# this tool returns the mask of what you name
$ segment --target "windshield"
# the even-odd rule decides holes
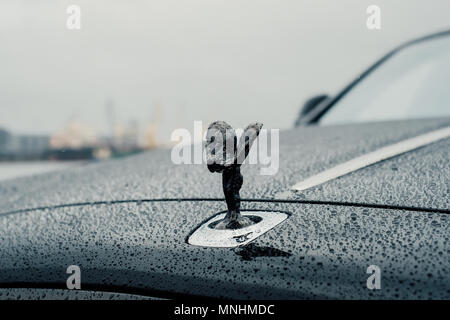
[[[423,118],[450,116],[450,37],[446,36],[438,39],[418,43],[401,50],[376,69],[338,101],[320,120],[320,124],[331,124],[355,122],[361,122]]]

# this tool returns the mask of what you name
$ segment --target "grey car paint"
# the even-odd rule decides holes
[[[82,283],[87,289],[170,297],[181,295],[238,298],[419,298],[450,298],[449,196],[449,138],[425,147],[352,173],[301,193],[285,192],[295,183],[323,170],[383,146],[439,128],[450,125],[449,118],[321,127],[307,127],[280,132],[280,170],[275,176],[260,176],[257,166],[244,166],[243,209],[284,210],[293,214],[286,221],[243,248],[229,249],[193,247],[186,243],[186,237],[203,221],[225,208],[219,179],[208,172],[205,165],[172,165],[169,150],[160,150],[124,159],[88,165],[80,168],[0,182],[0,287],[33,287],[64,288],[67,265],[76,264],[82,268]],[[366,268],[373,263],[382,269],[382,289],[373,291],[366,288]],[[359,206],[351,206],[341,202],[358,202]],[[314,204],[315,199],[331,204]],[[405,209],[414,206],[415,211]]]
[[[81,289],[86,289],[148,295],[169,298],[185,295],[223,298],[262,299],[333,298],[350,299],[372,298],[440,299],[449,297],[448,252],[450,215],[443,214],[302,204],[243,202],[243,209],[281,210],[291,212],[291,217],[244,248],[211,248],[191,246],[184,241],[187,234],[206,218],[225,207],[222,202],[206,201],[158,202],[150,202],[86,206],[41,210],[16,214],[3,218],[0,228],[0,249],[2,256],[0,263],[0,282],[2,287],[37,286],[65,288],[67,266],[75,264],[81,267]],[[370,290],[366,288],[367,267],[374,264],[380,266],[382,274],[381,290]]]
[[[48,206],[70,203],[138,199],[181,198],[224,198],[219,177],[208,172],[205,165],[174,165],[170,158],[170,150],[157,150],[122,160],[115,160],[87,165],[79,168],[0,182],[0,213],[37,207]],[[280,132],[280,161],[278,173],[272,176],[259,175],[259,165],[243,165],[242,170],[245,178],[241,193],[242,198],[275,198],[278,193],[286,191],[297,182],[324,170],[384,146],[440,128],[450,125],[450,118],[441,119],[402,121],[322,127],[304,127]],[[399,205],[411,205],[422,207],[448,208],[448,140],[446,140],[359,171],[296,195],[287,193],[287,197],[297,199],[330,199],[338,201],[350,200],[372,203]],[[380,197],[380,187],[374,183],[383,184],[384,197]],[[342,183],[339,188],[331,187],[338,182]],[[435,196],[427,194],[431,187]],[[387,175],[394,167],[399,170]],[[384,169],[386,164],[392,166],[389,170]],[[347,188],[358,188],[358,193]],[[361,180],[362,176],[370,179]]]
[[[31,288],[10,288],[4,289],[0,288],[0,300],[77,300],[153,300],[156,298],[151,298],[144,296],[125,294],[96,291],[94,291],[59,289]]]

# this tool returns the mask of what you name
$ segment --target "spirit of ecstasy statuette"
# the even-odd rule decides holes
[[[240,168],[249,153],[251,146],[258,136],[263,125],[257,122],[249,124],[243,133],[238,143],[235,131],[230,125],[222,121],[217,121],[210,124],[207,131],[206,140],[206,144],[207,166],[210,172],[215,172],[222,173],[222,180],[223,190],[228,210],[223,220],[216,225],[215,229],[236,229],[248,226],[253,223],[248,217],[240,215],[240,197],[239,192],[243,183],[243,177],[240,171]]]
[[[187,241],[190,245],[207,247],[230,248],[246,245],[284,221],[289,217],[290,213],[278,211],[250,210],[240,211],[240,197],[239,192],[243,182],[243,177],[240,172],[240,168],[250,151],[253,142],[257,139],[262,127],[261,123],[252,123],[245,130],[238,143],[235,130],[225,122],[217,121],[209,125],[206,138],[206,146],[207,164],[209,171],[222,173],[222,184],[228,211],[218,213],[200,225],[188,236]]]

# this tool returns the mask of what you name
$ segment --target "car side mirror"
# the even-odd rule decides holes
[[[313,97],[307,100],[306,101],[301,109],[298,117],[295,123],[295,127],[297,127],[303,124],[308,124],[308,123],[304,121],[305,116],[308,114],[324,101],[329,99],[329,95],[325,94],[321,94]]]

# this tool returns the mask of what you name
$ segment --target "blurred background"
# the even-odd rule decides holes
[[[235,127],[243,127],[254,119],[263,122],[266,128],[288,128],[293,126],[303,102],[314,95],[322,93],[334,94],[386,52],[405,41],[434,32],[450,29],[450,0],[419,1],[373,0],[190,0],[186,1],[164,0],[73,0],[69,1],[43,0],[1,0],[0,9],[0,180],[79,164],[94,159],[101,160],[169,146],[172,130],[184,127],[192,132],[194,120],[202,120],[205,127],[213,120],[225,120]],[[381,8],[381,30],[370,30],[366,27],[367,7],[373,4]],[[66,26],[68,6],[74,4],[81,8],[81,30],[69,30]]]

